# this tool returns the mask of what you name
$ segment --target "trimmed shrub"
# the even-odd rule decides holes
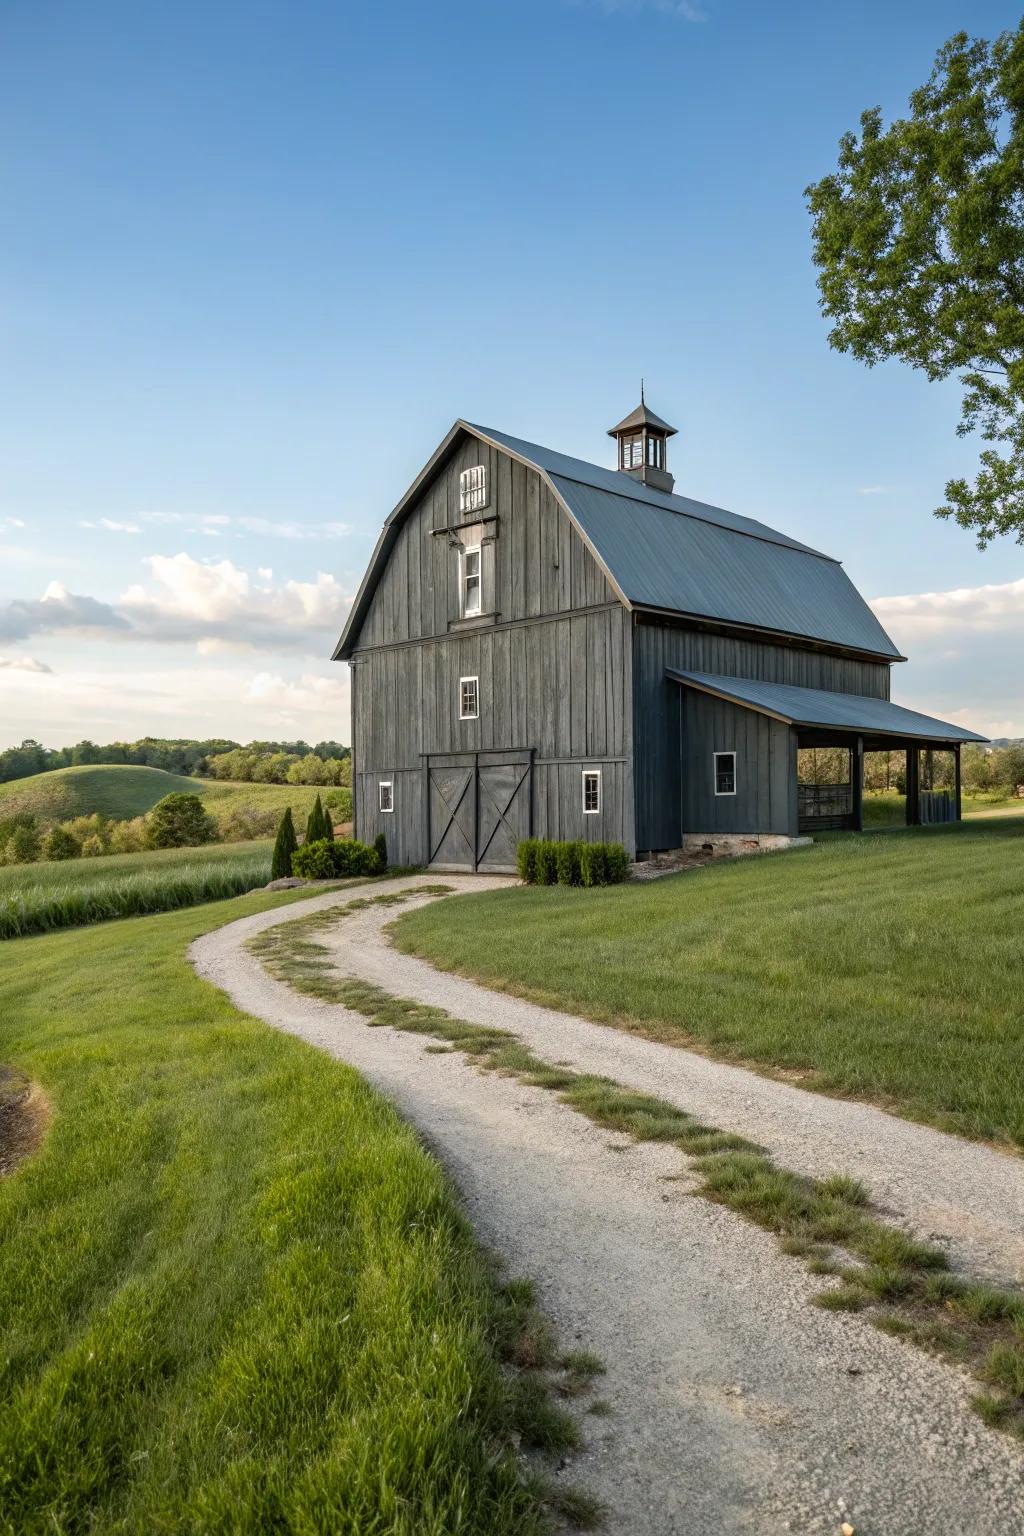
[[[205,809],[198,795],[186,793],[171,793],[155,805],[146,818],[145,843],[150,848],[160,848],[204,845],[215,840],[217,832],[216,823]]]
[[[292,856],[292,873],[300,878],[317,879],[345,878],[375,875],[381,872],[379,856],[375,848],[354,840],[334,840],[323,838],[310,843],[304,843]]]
[[[307,819],[305,838],[306,843],[317,842],[325,840],[333,841],[333,825],[331,816],[325,811],[319,793]]]
[[[581,884],[587,888],[605,885],[608,881],[607,845],[600,843],[584,843],[581,849],[580,860]]]
[[[42,853],[45,860],[52,861],[62,861],[79,857],[82,851],[80,843],[71,832],[61,825],[55,825],[47,832],[42,844]]]
[[[516,863],[518,876],[526,884],[536,883],[537,877],[537,864],[539,841],[534,838],[520,840],[517,846],[516,855]]]
[[[377,857],[378,865],[378,872],[383,873],[388,868],[388,859],[387,846],[385,834],[379,832],[374,841],[373,847]]]
[[[538,884],[547,885],[555,884],[558,878],[557,855],[557,843],[550,840],[540,840],[538,844],[536,867],[536,880]]]
[[[551,885],[557,882],[564,885],[594,887],[623,882],[629,877],[630,859],[622,844],[586,843],[574,840],[562,841],[531,839],[523,839],[517,846],[516,858],[518,875],[527,884]]]
[[[292,876],[292,858],[298,847],[290,806],[286,807],[279,824],[272,856],[271,871],[271,879],[275,880]]]
[[[624,882],[629,877],[630,860],[623,845],[616,843],[605,845],[605,850],[607,869],[607,883],[611,884]]]
[[[558,884],[578,887],[581,883],[581,849],[583,845],[578,841],[562,841],[555,844]]]

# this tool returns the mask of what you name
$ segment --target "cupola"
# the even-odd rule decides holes
[[[677,430],[659,417],[646,406],[642,384],[640,405],[607,433],[618,441],[618,469],[656,490],[672,493],[675,478],[667,471],[667,441]]]

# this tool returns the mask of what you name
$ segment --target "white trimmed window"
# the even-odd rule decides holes
[[[479,696],[478,677],[460,677],[459,686],[460,719],[465,720],[477,719],[479,715]]]
[[[463,471],[460,475],[460,512],[464,514],[481,510],[487,506],[487,474],[485,466],[479,465]]]
[[[714,752],[714,783],[716,796],[734,796],[736,792],[736,755],[735,751]]]
[[[481,611],[481,546],[469,546],[464,549],[462,557],[462,613],[464,617],[479,615]]]
[[[601,770],[584,770],[582,774],[582,807],[584,814],[599,814],[601,807]]]
[[[379,808],[381,813],[393,813],[394,809],[393,790],[393,781],[379,781]]]

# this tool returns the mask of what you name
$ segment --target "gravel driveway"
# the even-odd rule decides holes
[[[603,1132],[543,1091],[474,1070],[460,1055],[429,1053],[422,1037],[367,1026],[361,1016],[298,994],[269,978],[242,943],[251,934],[311,910],[351,899],[344,891],[235,922],[198,940],[191,952],[196,968],[248,1011],[355,1065],[416,1124],[450,1171],[481,1240],[505,1256],[509,1272],[529,1274],[565,1345],[597,1350],[609,1368],[599,1387],[615,1412],[586,1422],[587,1448],[564,1472],[608,1503],[613,1536],[697,1536],[740,1531],[837,1532],[847,1519],[861,1536],[910,1536],[926,1529],[972,1536],[1016,1528],[1024,1485],[1024,1450],[983,1426],[967,1405],[975,1385],[965,1375],[883,1335],[855,1316],[823,1312],[808,1303],[822,1282],[779,1253],[773,1239],[724,1209],[690,1196],[680,1153]],[[516,1033],[548,1060],[563,1061],[660,1094],[721,1127],[749,1134],[794,1169],[855,1171],[922,1232],[946,1232],[956,1253],[999,1272],[1021,1264],[1022,1163],[861,1106],[823,1099],[721,1064],[489,992],[391,951],[381,931],[395,911],[370,906],[318,939],[332,944],[340,970]],[[445,883],[469,890],[501,882],[445,877]]]

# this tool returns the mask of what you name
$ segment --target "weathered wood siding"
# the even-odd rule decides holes
[[[427,860],[427,754],[533,750],[533,827],[535,835],[621,841],[633,850],[631,617],[614,596],[592,555],[536,472],[479,443],[465,444],[409,513],[359,634],[352,670],[355,836],[369,840],[384,831],[392,861],[418,863]],[[459,620],[459,549],[432,529],[458,525],[458,476],[462,469],[485,462],[491,491],[483,522],[485,544],[483,612],[479,620]],[[602,810],[596,817],[582,812],[582,771],[586,766],[602,770]],[[459,682],[462,677],[479,678],[479,719],[459,719]],[[379,812],[378,784],[382,778],[394,781],[394,813]]]
[[[682,808],[682,833],[774,833],[795,836],[798,830],[796,735],[789,725],[733,704],[677,686],[679,702]],[[714,752],[736,752],[736,795],[715,795]]]
[[[459,550],[443,535],[432,531],[461,525],[483,530],[484,614],[478,624],[486,626],[601,605],[617,600],[600,567],[536,471],[474,439],[462,445],[407,516],[368,609],[356,645],[361,649],[444,635],[460,623]],[[459,474],[480,463],[486,466],[490,501],[480,518],[497,515],[497,524],[459,516]]]
[[[710,780],[712,747],[706,742],[683,745],[681,687],[665,677],[668,668],[759,679],[883,698],[889,698],[890,670],[888,664],[862,661],[812,650],[691,630],[677,622],[638,620],[633,635],[634,680],[634,776],[636,788],[636,840],[641,850],[678,847],[683,833],[716,830],[691,821],[698,811],[684,782],[684,771],[693,772],[694,753],[703,754],[702,772]]]

